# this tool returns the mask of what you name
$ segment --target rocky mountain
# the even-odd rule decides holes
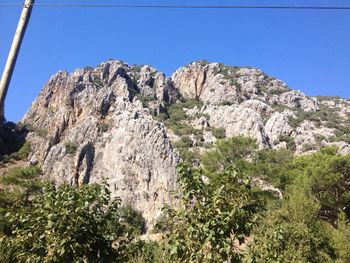
[[[114,59],[101,64],[94,68],[89,67],[77,70],[72,73],[60,72],[51,77],[22,120],[31,131],[25,139],[31,143],[32,153],[29,158],[31,164],[40,164],[46,177],[62,183],[80,184],[105,181],[110,185],[112,193],[141,211],[151,227],[160,215],[163,204],[176,202],[176,197],[171,193],[177,189],[176,167],[182,157],[195,163],[200,154],[212,146],[217,139],[239,135],[255,137],[260,148],[287,148],[298,154],[314,151],[325,145],[334,144],[338,145],[341,153],[350,153],[349,123],[350,101],[334,97],[309,97],[298,91],[292,90],[282,81],[268,76],[260,70],[255,68],[226,66],[220,63],[194,62],[177,70],[169,77],[150,66],[133,66]]]

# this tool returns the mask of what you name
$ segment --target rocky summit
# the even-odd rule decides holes
[[[95,68],[88,67],[76,70],[72,73],[60,72],[51,77],[21,122],[31,130],[25,139],[31,143],[32,152],[29,158],[31,164],[37,164],[41,166],[46,177],[59,183],[82,184],[107,181],[113,194],[142,212],[148,226],[152,227],[159,216],[164,205],[176,202],[177,177],[176,166],[181,160],[186,158],[195,164],[201,153],[210,148],[218,139],[240,135],[256,138],[259,148],[286,148],[298,154],[311,152],[330,144],[338,144],[340,153],[350,153],[349,123],[350,101],[336,97],[310,97],[291,89],[282,81],[268,76],[260,70],[255,68],[227,66],[221,63],[195,62],[176,70],[169,78],[149,65],[140,66],[128,65],[118,60],[110,60],[99,65]]]

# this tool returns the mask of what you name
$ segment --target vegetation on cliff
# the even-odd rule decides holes
[[[350,234],[350,155],[338,156],[336,147],[327,147],[311,155],[295,157],[287,150],[256,150],[256,142],[250,138],[235,137],[217,142],[216,147],[202,155],[202,168],[195,168],[188,164],[182,164],[178,167],[179,183],[182,190],[181,199],[178,206],[165,208],[162,216],[153,231],[161,233],[158,241],[145,241],[139,237],[146,229],[142,215],[129,206],[121,206],[120,199],[112,197],[107,185],[85,185],[78,187],[66,185],[57,186],[42,179],[40,168],[34,167],[10,169],[0,180],[1,230],[0,262],[78,262],[82,261],[91,262],[348,262],[350,258],[349,238]],[[282,190],[284,198],[278,198],[272,193],[254,185],[253,181],[256,177]]]

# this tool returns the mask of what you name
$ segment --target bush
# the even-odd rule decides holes
[[[108,123],[105,123],[103,122],[98,124],[98,129],[99,131],[105,133],[103,132],[107,132],[110,127]]]
[[[237,247],[240,244],[244,243],[252,228],[254,221],[255,206],[254,201],[251,197],[249,179],[239,175],[235,171],[230,168],[223,172],[217,174],[213,180],[208,183],[204,183],[202,171],[190,168],[184,165],[179,167],[179,182],[183,192],[183,196],[181,206],[176,209],[168,209],[168,217],[170,221],[170,231],[166,233],[166,245],[167,251],[170,255],[171,262],[238,262],[242,259],[242,255]]]
[[[286,135],[282,135],[277,139],[282,142],[286,142],[287,148],[288,150],[295,151],[296,149],[296,145],[293,137]]]
[[[193,146],[193,142],[191,138],[187,136],[182,137],[180,140],[179,140],[173,143],[173,146],[176,148],[188,148]]]
[[[244,160],[252,156],[257,148],[256,140],[251,138],[247,138],[242,136],[238,136],[217,141],[214,149],[207,152],[202,156],[201,161],[203,166],[205,170],[210,172],[221,171],[227,167],[231,165],[235,165],[240,172],[243,169],[246,163]]]
[[[48,133],[49,132],[45,129],[38,127],[34,126],[30,124],[24,123],[26,124],[19,124],[20,128],[21,126],[23,127],[29,131],[30,132],[32,132],[43,138],[47,138],[46,137]]]
[[[126,205],[119,208],[119,212],[118,212],[121,219],[121,221],[125,222],[130,225],[137,234],[144,234],[146,231],[146,222],[144,218],[143,217],[141,212],[135,209],[130,205]]]
[[[334,262],[336,255],[330,236],[323,222],[318,220],[318,212],[319,206],[311,197],[307,195],[307,189],[301,182],[301,185],[295,185],[280,208],[272,210],[265,216],[259,228],[253,233],[254,237],[254,241],[249,248],[249,262],[309,262],[313,263],[324,262]]]
[[[129,257],[129,261],[127,262],[134,263],[162,263],[169,262],[168,259],[167,255],[164,253],[163,248],[159,243],[153,241],[149,241],[137,240],[137,241],[132,243],[128,246],[127,253]]]
[[[226,132],[224,128],[218,128],[212,127],[211,129],[213,136],[217,138],[218,139],[224,139],[226,136]]]
[[[19,150],[18,153],[18,157],[19,155],[20,159],[25,159],[23,160],[27,159],[31,151],[31,143],[28,141],[26,141]]]
[[[67,155],[68,154],[72,154],[76,153],[77,149],[78,149],[78,145],[76,143],[68,141],[65,145]]]
[[[10,170],[2,176],[0,178],[0,183],[1,187],[0,194],[0,236],[5,233],[9,233],[10,226],[13,225],[5,217],[6,213],[14,211],[19,207],[25,205],[29,205],[32,199],[36,194],[40,193],[43,185],[43,182],[39,176],[40,176],[42,172],[40,168],[33,166],[35,167],[15,168]]]
[[[80,188],[64,185],[57,188],[51,184],[46,184],[43,194],[35,198],[31,207],[24,207],[7,215],[11,224],[11,235],[2,237],[0,248],[2,252],[2,262],[119,262],[127,261],[126,248],[134,237],[126,234],[126,227],[120,220],[118,213],[120,199],[111,200],[110,194],[107,185],[85,185]]]

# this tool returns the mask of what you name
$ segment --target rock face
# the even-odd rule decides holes
[[[341,153],[349,152],[349,124],[350,102],[341,98],[309,97],[300,92],[289,89],[284,82],[270,77],[258,69],[226,66],[220,63],[196,62],[176,70],[172,76],[168,78],[150,66],[130,66],[119,61],[108,61],[93,68],[79,69],[70,74],[66,72],[58,72],[47,83],[22,120],[33,131],[26,137],[31,143],[33,151],[30,162],[40,164],[46,176],[60,183],[82,184],[106,180],[110,186],[112,193],[141,211],[150,228],[154,224],[164,203],[176,202],[170,193],[177,188],[176,167],[181,158],[172,145],[176,141],[183,140],[191,149],[192,153],[204,151],[220,138],[241,135],[255,138],[260,148],[287,148],[299,153],[315,150],[325,145],[334,144],[339,145]],[[181,101],[199,101],[195,106],[187,105],[184,110],[185,118],[170,126],[164,120],[172,114],[172,107]],[[186,128],[186,136],[176,131],[176,125]]]
[[[149,109],[143,107],[142,103],[135,94],[147,94],[154,97],[153,103],[158,106],[176,99],[176,93],[162,74],[157,73],[148,67],[142,68],[136,73],[129,67],[118,62],[106,62],[95,69],[78,70],[70,74],[61,71],[51,78],[39,96],[25,116],[23,122],[28,123],[36,129],[45,132],[45,139],[32,132],[27,138],[31,142],[33,149],[33,155],[30,161],[41,163],[45,175],[58,182],[68,182],[74,184],[81,184],[106,180],[109,184],[114,195],[120,196],[125,203],[129,203],[142,212],[148,223],[152,225],[160,214],[163,204],[172,202],[170,192],[176,189],[176,166],[179,160],[177,153],[172,149],[163,124],[153,119]]]
[[[211,126],[223,128],[225,129],[226,135],[228,137],[243,135],[242,136],[257,138],[256,139],[261,148],[265,148],[269,147],[269,140],[265,134],[263,122],[260,116],[256,111],[251,108],[238,105],[239,106],[234,105],[230,106],[219,106],[213,108],[209,107],[203,112],[210,116],[209,122]]]
[[[281,136],[290,136],[292,132],[292,128],[289,123],[290,116],[294,116],[292,112],[288,110],[286,110],[282,112],[276,112],[272,114],[272,115],[267,121],[264,128],[265,128],[266,133],[273,145],[277,140],[277,145]]]

